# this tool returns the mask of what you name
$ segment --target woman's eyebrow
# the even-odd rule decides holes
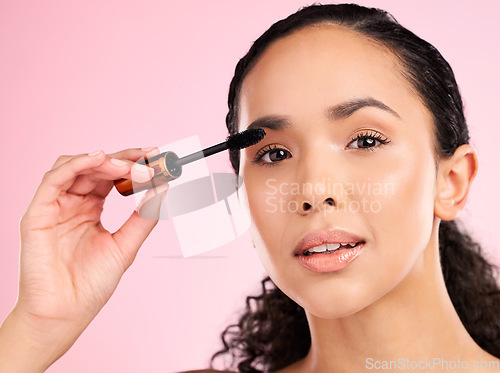
[[[280,130],[288,128],[292,126],[291,121],[287,117],[275,115],[270,115],[259,118],[251,123],[247,128],[247,130],[257,128],[268,128],[274,130]]]
[[[346,119],[362,108],[369,107],[377,108],[385,111],[391,114],[397,118],[401,119],[400,115],[394,110],[379,100],[369,97],[365,98],[360,98],[354,99],[332,106],[327,109],[327,116],[335,120],[342,120]],[[292,127],[292,123],[288,117],[276,115],[269,115],[257,119],[250,124],[246,129],[263,128],[268,128],[274,130],[283,130]]]
[[[367,97],[365,98],[359,98],[347,101],[328,108],[327,112],[328,116],[335,120],[341,120],[346,119],[358,110],[367,107],[374,107],[385,111],[393,115],[399,119],[401,119],[400,115],[394,110],[382,102],[378,100],[371,97]]]

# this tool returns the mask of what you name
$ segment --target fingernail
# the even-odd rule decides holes
[[[141,164],[135,163],[132,168],[131,173],[132,179],[135,183],[136,182],[142,183],[147,182],[155,175],[155,171],[151,168]]]
[[[160,151],[158,148],[154,147],[153,146],[152,150],[148,151],[145,156],[145,158],[149,158],[157,155],[161,152]]]
[[[151,176],[155,175],[154,174],[154,170],[150,167],[136,163],[133,166],[134,171],[140,172],[143,173],[147,173]]]
[[[115,158],[111,158],[110,161],[112,163],[116,166],[121,167],[125,165],[127,165],[127,163],[121,160]]]
[[[145,152],[149,152],[158,149],[155,147],[144,147],[146,148],[141,148],[141,151]]]
[[[99,150],[91,153],[88,153],[88,156],[94,156],[98,155],[103,151]]]

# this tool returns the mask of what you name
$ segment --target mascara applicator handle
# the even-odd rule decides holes
[[[178,164],[179,158],[176,153],[170,151],[162,153],[150,158],[139,161],[137,163],[144,165],[153,169],[154,171],[154,176],[149,181],[141,183],[127,179],[121,179],[114,182],[115,187],[121,195],[126,196],[148,189],[151,189],[159,186],[169,181],[176,179],[182,175],[182,165]]]
[[[181,166],[209,156],[228,149],[228,145],[227,142],[223,142],[218,144],[188,155],[181,158],[177,160],[177,164]]]
[[[262,128],[251,129],[229,136],[226,141],[180,158],[173,152],[167,152],[159,154],[151,158],[143,160],[137,163],[153,168],[155,172],[153,177],[150,181],[143,183],[139,183],[124,179],[115,181],[115,185],[120,194],[127,196],[142,190],[153,188],[171,180],[177,179],[182,174],[182,166],[225,150],[230,149],[236,150],[243,149],[256,144],[263,139],[266,134]]]

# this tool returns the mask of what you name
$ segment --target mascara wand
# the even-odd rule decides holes
[[[116,180],[114,184],[119,193],[126,196],[136,193],[140,191],[156,187],[166,182],[179,178],[182,173],[182,166],[195,161],[228,149],[236,150],[245,148],[256,144],[263,139],[266,134],[262,128],[258,128],[244,131],[227,137],[225,142],[220,143],[194,153],[179,158],[176,153],[169,151],[162,153],[150,158],[139,160],[138,163],[154,169],[154,175],[149,181],[142,183],[134,182],[128,179],[124,179]]]

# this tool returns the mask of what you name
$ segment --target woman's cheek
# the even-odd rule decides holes
[[[393,154],[388,153],[389,159],[385,162],[380,162],[378,177],[373,176],[373,180],[380,184],[386,186],[386,193],[372,196],[372,202],[376,201],[381,210],[377,213],[372,213],[369,224],[374,235],[374,249],[377,256],[385,260],[385,269],[393,273],[394,281],[400,280],[411,268],[417,259],[429,244],[434,216],[433,212],[435,179],[433,158],[417,157],[421,153],[416,149],[408,147],[408,151],[399,150]]]
[[[279,199],[276,181],[271,178],[263,177],[256,172],[251,173],[249,173],[245,183],[248,199],[248,207],[251,218],[251,223],[250,232],[258,254],[265,268],[271,276],[273,271],[272,266],[272,257],[279,254],[274,251],[268,249],[280,247],[280,241],[284,227],[285,221],[283,214],[278,203]]]

